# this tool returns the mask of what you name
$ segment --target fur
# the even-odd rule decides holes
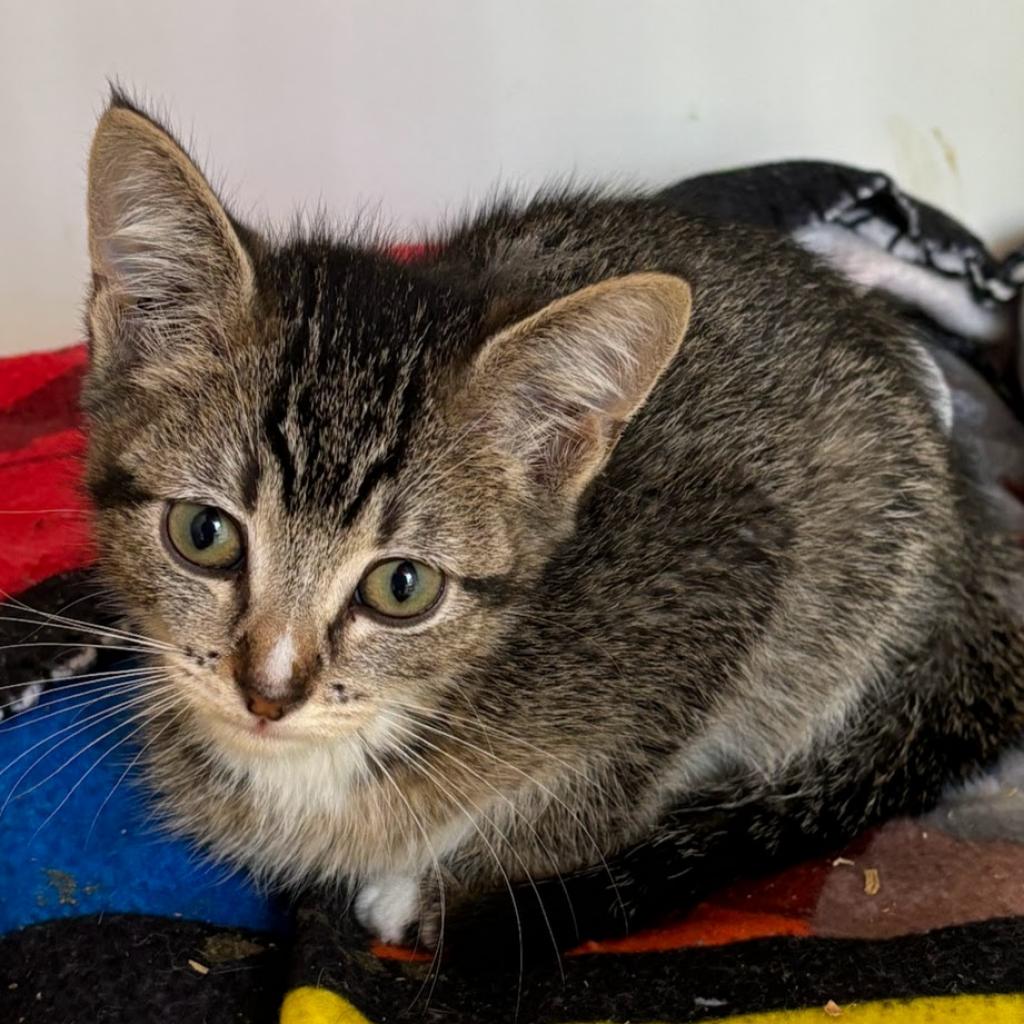
[[[91,362],[84,399],[90,422],[88,469],[103,571],[135,627],[170,648],[158,659],[174,675],[178,705],[152,715],[147,777],[172,823],[220,856],[280,883],[361,889],[356,910],[383,938],[438,938],[444,908],[452,941],[477,908],[517,907],[507,932],[540,944],[614,932],[691,901],[724,876],[838,842],[884,815],[929,806],[948,782],[968,777],[1020,733],[1022,636],[1010,602],[1021,555],[1000,539],[949,435],[948,396],[902,322],[787,241],[755,230],[702,223],[641,195],[550,193],[525,203],[498,202],[430,240],[424,259],[398,266],[379,245],[317,233],[277,239],[237,223],[169,132],[118,96],[98,127],[90,166]],[[219,577],[193,573],[169,556],[160,531],[166,503],[179,498],[219,506],[241,523],[248,551],[242,571]],[[444,597],[422,622],[382,624],[355,600],[360,576],[384,557],[417,558],[446,574]],[[261,724],[246,709],[246,693],[269,685],[289,713]]]

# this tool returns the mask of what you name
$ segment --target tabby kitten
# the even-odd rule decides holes
[[[731,874],[837,843],[886,814],[922,809],[1020,733],[1024,645],[1010,599],[1022,557],[991,532],[989,514],[950,440],[950,397],[929,355],[887,311],[780,238],[691,220],[649,198],[559,194],[496,206],[431,240],[420,259],[400,265],[381,242],[257,232],[231,216],[184,150],[164,128],[117,95],[98,126],[89,164],[91,362],[84,397],[90,428],[87,477],[104,575],[176,681],[173,706],[154,701],[147,774],[172,822],[222,857],[285,885],[344,884],[364,925],[386,941],[454,942],[486,911],[513,914],[502,933],[528,950],[626,930],[688,903]]]

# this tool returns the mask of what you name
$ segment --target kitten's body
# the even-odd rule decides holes
[[[439,881],[450,906],[515,887],[526,934],[541,903],[558,942],[634,924],[689,900],[728,873],[846,837],[884,814],[923,807],[1020,732],[1022,640],[1008,592],[1020,558],[989,535],[986,513],[948,440],[949,404],[933,365],[900,323],[782,240],[688,220],[652,200],[564,196],[489,212],[437,240],[412,266],[325,239],[278,244],[221,226],[203,274],[163,296],[144,267],[135,290],[106,283],[130,277],[138,249],[118,253],[118,225],[94,205],[94,356],[87,397],[93,428],[89,470],[106,570],[138,625],[179,650],[167,658],[183,674],[181,707],[166,708],[152,723],[151,777],[176,823],[223,855],[286,882],[345,882],[362,891],[357,906],[370,927],[391,940],[437,927]],[[232,585],[185,579],[173,566],[137,569],[158,548],[123,547],[124,531],[151,532],[162,500],[198,496],[244,515],[250,536],[245,581]],[[345,607],[351,583],[376,551],[407,552],[444,568],[450,581],[443,612],[431,624],[369,633]],[[280,740],[249,733],[235,684],[250,649],[293,650],[308,651],[300,707],[275,726]],[[624,405],[604,391],[645,369],[645,350],[608,347],[607,335],[630,337],[640,287],[684,339]],[[160,131],[121,105],[106,116],[125,135]],[[669,283],[688,281],[694,305],[689,321]],[[101,197],[110,164],[94,156],[93,188]],[[620,280],[641,282],[609,315],[599,304],[618,300]],[[157,251],[196,237],[195,223]],[[532,363],[509,366],[527,346]]]

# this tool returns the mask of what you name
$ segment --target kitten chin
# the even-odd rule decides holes
[[[333,888],[361,883],[389,874],[417,877],[432,867],[435,856],[454,849],[471,824],[462,815],[453,820],[432,817],[430,803],[415,805],[415,793],[400,796],[381,765],[389,745],[386,721],[375,722],[362,736],[353,732],[330,740],[270,742],[255,740],[209,715],[182,729],[173,742],[151,750],[149,769],[167,825],[200,841],[216,857],[251,870],[263,884],[299,890],[313,883]],[[153,733],[168,723],[155,722]]]
[[[215,750],[241,764],[241,759],[251,757],[274,757],[287,756],[286,747],[308,747],[315,742],[309,734],[295,729],[292,722],[286,726],[282,723],[271,724],[265,720],[248,718],[240,714],[236,717],[228,717],[216,711],[196,711],[197,730],[211,749]]]

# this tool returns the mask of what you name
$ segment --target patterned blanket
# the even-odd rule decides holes
[[[520,974],[516,963],[468,972],[407,950],[372,945],[338,903],[316,895],[286,906],[156,830],[137,782],[133,667],[112,644],[85,682],[60,683],[78,650],[40,623],[39,613],[87,607],[98,599],[86,573],[92,554],[78,479],[84,440],[76,404],[86,353],[80,347],[0,361],[0,590],[9,598],[0,617],[0,769],[0,1021],[33,1024],[155,1021],[314,1024],[427,1020],[454,1024],[712,1021],[784,1024],[809,1022],[1024,1021],[1024,758],[1011,752],[989,775],[955,794],[926,819],[892,821],[832,854],[766,877],[751,863],[748,875],[687,914],[616,942],[584,943],[562,960]],[[979,241],[944,215],[905,197],[883,175],[802,162],[686,181],[665,193],[664,200],[711,219],[743,219],[789,233],[864,287],[888,292],[930,344],[954,389],[956,434],[977,449],[1005,510],[1005,529],[1024,533],[1020,494],[1024,457],[1014,304],[1024,259],[995,262]]]

